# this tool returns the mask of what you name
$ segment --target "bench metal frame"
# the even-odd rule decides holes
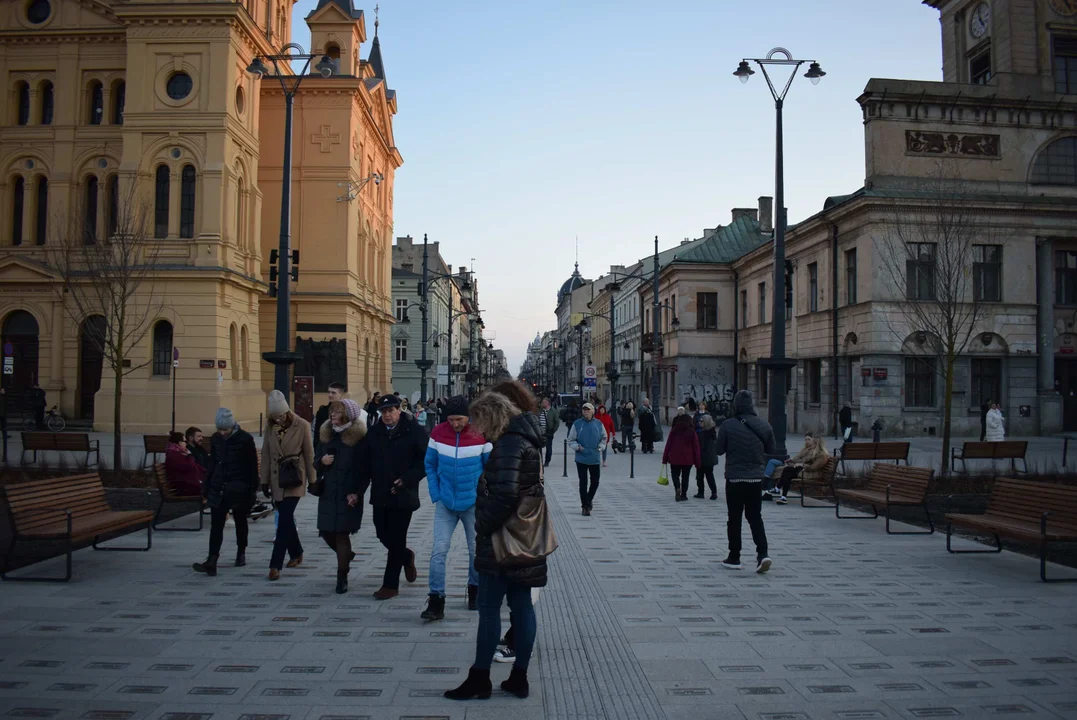
[[[90,439],[88,433],[65,433],[66,437],[85,437],[87,445],[85,450],[79,450],[59,449],[55,447],[55,437],[62,433],[49,433],[54,438],[52,442],[53,447],[43,448],[27,448],[24,440],[20,461],[20,466],[26,465],[25,459],[27,453],[33,453],[33,463],[37,463],[37,453],[53,451],[60,453],[66,452],[77,453],[85,452],[85,458],[82,468],[87,470],[92,466],[100,466],[100,441],[96,439]],[[90,457],[91,453],[96,456],[91,466]],[[24,435],[29,432],[45,432],[43,431],[24,431]]]
[[[1028,474],[1027,461],[1025,455],[1018,456],[1010,455],[983,457],[966,458],[964,455],[964,445],[970,444],[966,442],[962,444],[960,455],[957,446],[951,447],[951,472],[956,474],[956,460],[962,461],[962,469],[961,474],[969,475],[966,460],[985,460],[990,461],[1010,459],[1011,463],[1011,472]],[[1016,469],[1016,459],[1022,460],[1023,469]],[[997,441],[983,441],[986,442],[999,442]],[[1026,455],[1027,453],[1027,443],[1026,445]]]
[[[892,484],[888,484],[886,488],[885,513],[885,529],[888,535],[929,535],[935,533],[935,527],[928,508],[926,494],[923,501],[919,503],[891,502],[890,495]],[[890,529],[890,507],[922,507],[930,528],[926,531],[895,531]],[[875,519],[879,516],[876,504],[869,501],[856,498],[849,498],[849,502],[870,505],[874,514],[870,516],[862,515],[844,516],[840,515],[840,499],[835,492],[835,514],[838,519]]]
[[[907,444],[905,457],[879,457],[874,452],[870,458],[850,458],[850,461],[872,462],[879,461],[889,462],[891,460],[895,461],[895,465],[900,465],[903,461],[908,465],[908,454],[911,450],[911,445]],[[846,474],[846,467],[845,463],[846,459],[846,447],[853,445],[853,443],[844,443],[839,450],[839,457],[842,473]],[[869,446],[877,446],[881,444],[886,444],[884,441],[879,443],[856,443],[856,447]]]

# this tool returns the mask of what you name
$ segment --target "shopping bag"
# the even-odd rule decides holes
[[[663,465],[658,478],[657,483],[662,486],[669,486],[668,465]]]

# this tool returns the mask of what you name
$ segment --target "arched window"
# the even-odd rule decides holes
[[[240,363],[243,380],[249,380],[249,370],[248,351],[249,339],[247,325],[241,327],[240,338]]]
[[[125,97],[125,81],[117,81],[113,86],[111,95],[112,109],[110,122],[115,125],[122,125],[124,117]]]
[[[36,212],[35,225],[35,241],[37,245],[45,245],[47,238],[48,200],[48,179],[41,177],[37,179],[36,190],[36,203],[35,208]]]
[[[170,183],[170,172],[168,167],[164,165],[159,165],[156,171],[155,180],[155,238],[167,238],[169,229],[169,205]]]
[[[107,232],[110,237],[117,232],[119,219],[119,187],[117,175],[113,175],[108,178],[106,191],[107,195]]]
[[[371,364],[370,355],[370,341],[367,337],[364,341],[363,366],[364,387],[368,393],[372,392],[371,387],[370,364]]]
[[[238,356],[237,335],[236,327],[233,323],[229,329],[229,340],[230,356],[229,361],[231,369],[231,378],[236,381],[240,378],[237,360]]]
[[[101,125],[103,120],[103,87],[100,82],[94,81],[89,88],[89,99],[88,124],[93,125]]]
[[[1031,182],[1035,184],[1043,184],[1073,186],[1077,185],[1077,137],[1067,137],[1055,141],[1048,145],[1037,157],[1034,163]]]
[[[162,319],[155,324],[153,332],[153,343],[152,372],[153,376],[169,377],[171,373],[173,346],[173,328],[171,323]]]
[[[195,201],[195,182],[196,176],[194,166],[186,165],[182,168],[181,179],[180,238],[194,238]]]
[[[22,244],[23,238],[23,225],[25,190],[25,180],[21,177],[17,177],[14,182],[13,195],[12,222],[11,237],[13,246],[18,246]]]
[[[242,176],[237,179],[237,187],[235,203],[236,229],[236,243],[238,247],[245,248],[246,222],[246,206],[244,186]]]
[[[30,94],[29,85],[25,82],[19,82],[16,87],[17,97],[17,124],[23,126],[29,124],[30,114]]]
[[[83,221],[84,243],[88,245],[96,243],[97,237],[98,204],[99,190],[99,180],[94,176],[89,176],[86,181],[83,213],[84,223]]]
[[[53,121],[54,111],[54,87],[52,82],[47,81],[42,84],[40,92],[41,98],[41,114],[40,121],[42,125],[51,125]]]

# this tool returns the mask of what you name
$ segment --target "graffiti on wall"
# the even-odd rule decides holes
[[[678,385],[679,393],[678,398],[682,400],[692,398],[698,402],[707,402],[709,406],[718,403],[728,403],[732,402],[734,391],[733,385],[728,383],[691,383]]]

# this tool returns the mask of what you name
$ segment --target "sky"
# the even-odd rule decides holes
[[[380,0],[380,39],[388,83],[398,93],[393,135],[405,162],[394,178],[394,235],[438,240],[446,263],[476,269],[485,324],[515,375],[536,332],[555,328],[556,291],[572,273],[578,235],[580,272],[588,279],[652,253],[655,234],[663,249],[719,224],[729,224],[732,207],[755,207],[760,195],[774,195],[774,103],[760,73],[743,86],[732,74],[743,57],[764,57],[773,46],[788,48],[796,59],[817,60],[828,74],[817,87],[797,76],[785,104],[785,190],[790,224],[818,212],[827,196],[851,193],[864,183],[864,140],[858,97],[871,77],[941,80],[941,48],[938,12],[914,0],[671,0],[659,4],[628,0],[549,0],[539,4],[510,0]],[[309,46],[309,33],[302,21],[318,0],[299,0],[294,9],[295,42]],[[366,13],[368,40],[361,53],[366,57],[373,34],[374,8],[355,1]]]

